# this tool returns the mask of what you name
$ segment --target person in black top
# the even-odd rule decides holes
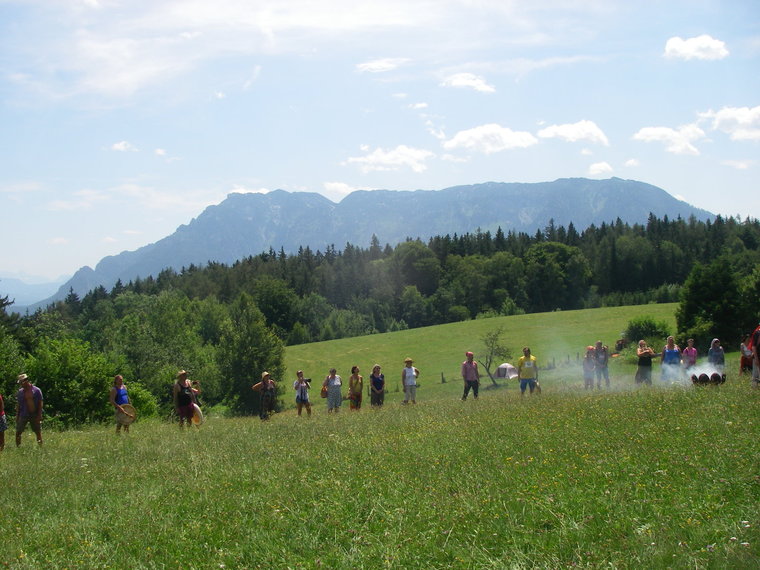
[[[196,394],[200,391],[192,387],[188,379],[188,373],[184,370],[180,370],[177,375],[177,380],[173,387],[173,401],[175,409],[179,418],[179,427],[182,429],[186,420],[188,427],[191,425],[192,418],[195,412],[194,406]]]
[[[645,340],[640,340],[637,351],[638,361],[638,366],[635,378],[636,384],[644,383],[651,386],[652,364],[652,358],[656,357],[657,355],[647,344]]]
[[[376,407],[380,407],[384,404],[385,382],[384,374],[381,373],[381,368],[379,364],[376,364],[373,368],[370,378],[370,390],[371,406]]]

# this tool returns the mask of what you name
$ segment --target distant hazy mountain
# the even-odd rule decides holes
[[[618,218],[627,223],[645,223],[651,212],[657,217],[711,219],[714,215],[676,199],[660,188],[641,182],[613,178],[608,180],[564,179],[542,183],[487,183],[429,191],[400,191],[378,190],[353,192],[337,204],[317,193],[274,191],[267,194],[231,194],[219,205],[209,207],[187,225],[182,225],[170,236],[139,249],[102,259],[94,269],[83,267],[51,297],[34,305],[44,306],[67,295],[70,287],[81,296],[100,284],[110,289],[119,278],[125,283],[140,277],[155,276],[165,267],[180,269],[191,264],[202,265],[210,261],[228,263],[272,248],[292,253],[302,246],[322,251],[332,243],[340,250],[348,243],[367,248],[374,233],[382,244],[395,244],[409,237],[426,239],[434,235],[459,234],[481,230],[495,232],[499,226],[506,233],[510,230],[532,233],[546,227],[552,218],[556,226],[568,226],[571,221],[579,232],[592,224],[611,223]]]
[[[48,282],[40,282],[30,283],[24,280],[13,277],[8,277],[0,276],[0,298],[7,296],[11,300],[16,303],[10,308],[17,311],[16,306],[21,306],[35,303],[41,299],[46,298],[56,293],[63,283],[66,282],[67,278],[61,278]]]

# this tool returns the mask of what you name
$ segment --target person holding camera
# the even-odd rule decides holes
[[[306,379],[302,370],[297,370],[297,379],[294,383],[293,387],[296,392],[296,397],[297,415],[302,416],[302,408],[305,407],[309,417],[311,414],[311,404],[309,399],[310,379]]]

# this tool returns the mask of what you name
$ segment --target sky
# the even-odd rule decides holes
[[[696,0],[528,0],[319,0],[0,0],[0,276],[49,281],[126,250],[133,250],[163,238],[233,192],[318,191],[336,203],[356,189],[431,190],[484,182],[539,182],[571,177],[632,179],[650,183],[691,204],[720,215],[760,218],[760,1]],[[357,220],[371,237],[371,220]]]

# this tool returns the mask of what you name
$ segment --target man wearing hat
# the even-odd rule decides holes
[[[466,354],[466,359],[462,364],[461,369],[461,373],[464,383],[464,392],[462,397],[462,401],[465,401],[472,388],[474,399],[478,399],[479,381],[480,376],[477,363],[474,360],[474,354],[469,351]]]
[[[405,368],[403,369],[401,378],[405,396],[403,404],[408,404],[411,399],[412,404],[416,404],[416,390],[417,384],[416,380],[419,375],[419,370],[413,366],[413,360],[410,358],[405,358]]]
[[[20,386],[17,395],[16,430],[16,443],[17,447],[21,445],[22,434],[27,424],[30,423],[35,434],[39,445],[43,444],[41,433],[41,422],[43,407],[43,396],[41,390],[37,387],[33,385],[26,374],[20,374],[17,379],[17,382]]]

